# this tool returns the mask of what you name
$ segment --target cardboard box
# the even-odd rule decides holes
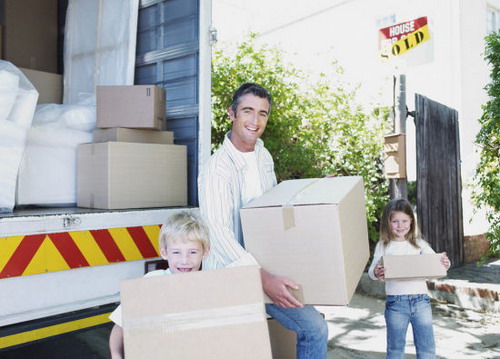
[[[361,177],[337,177],[333,178],[291,180],[282,182],[240,210],[245,246],[248,251],[256,258],[260,265],[271,273],[291,278],[303,286],[304,303],[315,305],[348,305],[369,259],[369,248],[363,184]]]
[[[18,67],[26,68],[55,73],[58,71],[58,30],[57,7],[57,0],[6,0],[1,3],[4,5],[4,31],[3,58],[11,62]]]
[[[93,131],[93,143],[110,142],[110,141],[117,142],[124,142],[147,143],[169,144],[173,144],[173,132],[169,131],[144,130],[140,129],[117,128],[110,128],[106,129],[98,129]]]
[[[124,142],[107,142],[94,144],[83,144],[78,147],[77,154],[77,206],[82,207],[114,209],[177,206],[187,206],[187,146],[179,145],[130,143]]]
[[[165,89],[152,85],[133,85],[129,86],[97,86],[96,91],[96,97],[97,127],[102,128],[120,127],[133,128],[143,128],[161,130],[165,129],[166,95]]]
[[[19,68],[25,75],[39,93],[38,104],[47,104],[49,103],[62,104],[63,84],[63,76],[58,74],[23,68]]]
[[[395,134],[391,135],[385,136],[384,154],[384,170],[386,178],[406,178],[406,139],[405,134]]]
[[[297,336],[295,332],[284,327],[272,317],[267,320],[268,325],[273,359],[296,359],[296,352]]]
[[[447,271],[440,261],[441,254],[421,254],[419,255],[405,255],[383,256],[382,260],[385,270],[385,279],[402,279],[425,278],[439,278],[447,275]]]
[[[137,279],[122,282],[121,291],[125,353],[126,359],[161,358],[172,358],[195,359],[206,358],[229,359],[271,359],[271,349],[261,286],[260,271],[256,265],[215,270]]]

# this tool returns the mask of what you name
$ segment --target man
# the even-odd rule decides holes
[[[260,138],[266,127],[272,104],[272,98],[266,89],[259,85],[245,82],[234,94],[232,104],[227,111],[232,122],[232,129],[225,137],[223,144],[212,156],[199,177],[199,196],[201,212],[211,231],[212,250],[203,264],[205,269],[224,267],[243,258],[251,258],[256,262],[245,250],[239,212],[240,208],[277,184],[273,160]],[[297,359],[326,359],[328,329],[325,321],[317,310],[311,306],[304,306],[290,294],[286,287],[297,289],[297,284],[291,280],[268,272],[262,267],[261,272],[263,289],[275,304],[266,304],[266,312],[286,327],[297,332]]]

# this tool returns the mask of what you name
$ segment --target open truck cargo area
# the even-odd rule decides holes
[[[133,85],[154,85],[166,91],[165,104],[166,130],[172,132],[174,144],[184,147],[187,153],[187,180],[185,184],[187,204],[168,207],[109,210],[73,207],[16,206],[12,212],[0,213],[0,306],[0,351],[74,331],[109,323],[108,314],[115,308],[119,298],[120,281],[138,278],[158,264],[158,235],[161,225],[167,217],[180,210],[198,211],[197,178],[199,167],[210,155],[210,44],[211,0],[136,0],[138,9]],[[45,102],[62,98],[61,88],[64,71],[69,65],[63,61],[64,33],[67,8],[73,3],[83,2],[103,6],[101,2],[82,0],[0,0],[0,30],[3,34],[2,49],[11,46],[7,51],[0,52],[1,59],[48,77],[55,83],[56,96],[52,93],[54,86],[43,90]],[[30,36],[30,26],[20,35],[20,25],[12,29],[12,25],[33,21],[30,11],[18,12],[19,7],[36,11],[37,24],[56,30],[57,36],[43,39],[51,44],[40,50],[36,39],[20,42]],[[16,64],[16,56],[11,56],[13,48],[22,47],[33,59],[45,56],[52,56],[47,59]],[[54,52],[46,53],[54,45]]]

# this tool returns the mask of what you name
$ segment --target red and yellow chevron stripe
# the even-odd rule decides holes
[[[161,225],[153,225],[151,226],[130,227],[96,230],[67,232],[21,236],[0,237],[0,278],[21,276],[100,265],[158,257],[159,256],[158,237]]]

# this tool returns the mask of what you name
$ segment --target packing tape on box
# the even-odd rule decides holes
[[[285,231],[295,227],[294,205],[303,195],[306,190],[320,181],[327,179],[328,178],[319,178],[312,181],[307,185],[299,190],[287,203],[282,206],[282,210],[283,224]]]
[[[143,333],[161,330],[164,333],[170,333],[196,329],[200,329],[257,322],[265,320],[266,316],[264,305],[261,303],[250,304],[201,310],[167,314],[162,314],[137,318],[132,318],[124,319],[124,336],[133,336],[139,332]]]

